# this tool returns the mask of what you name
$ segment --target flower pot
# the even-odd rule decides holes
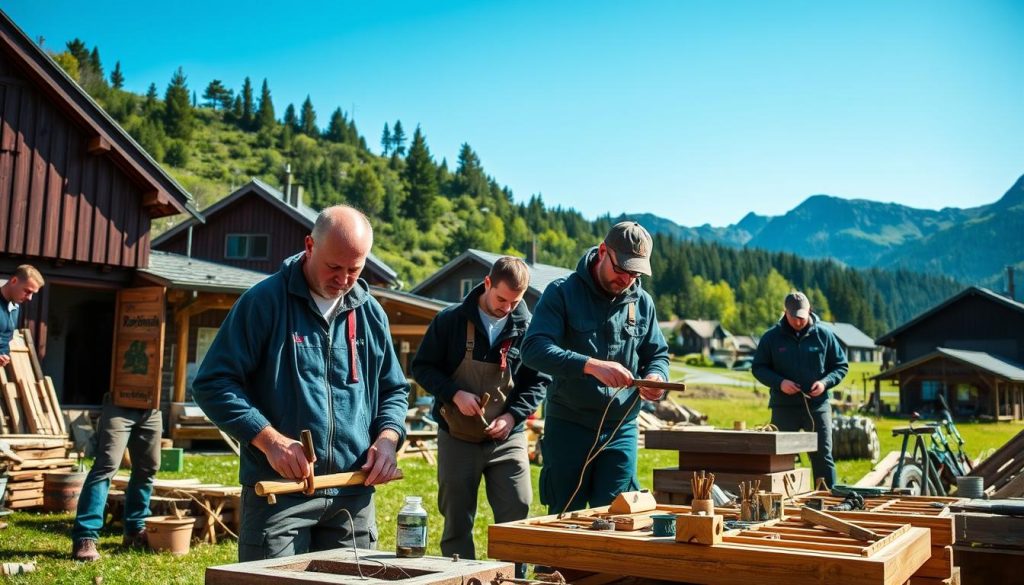
[[[189,517],[177,518],[173,516],[155,516],[145,519],[148,545],[153,550],[159,552],[168,552],[177,556],[182,556],[189,553],[194,524],[197,518]]]
[[[43,501],[43,509],[47,512],[73,512],[77,510],[78,499],[88,472],[49,472],[44,474]]]

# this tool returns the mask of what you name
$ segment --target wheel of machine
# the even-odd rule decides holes
[[[896,479],[895,486],[898,488],[904,488],[909,489],[912,495],[920,495],[922,492],[922,488],[924,481],[924,475],[922,469],[917,465],[913,463],[906,463],[900,471],[899,475]],[[886,485],[892,485],[891,482]]]

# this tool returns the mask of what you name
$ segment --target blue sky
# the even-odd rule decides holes
[[[137,2],[4,0],[0,5],[31,37],[44,36],[47,49],[60,50],[74,36],[99,49],[107,71],[120,59],[129,89],[143,93],[151,81],[163,91],[174,70],[181,65],[198,93],[215,77],[237,91],[247,74],[257,85],[267,77],[278,113],[311,95],[322,125],[336,106],[354,115],[361,131],[376,151],[384,123],[400,119],[409,132],[419,123],[436,158],[446,157],[453,167],[460,144],[466,141],[479,153],[486,170],[523,200],[539,192],[547,203],[575,207],[589,217],[609,213],[650,211],[687,225],[735,223],[748,211],[780,215],[814,193],[901,203],[923,208],[968,207],[995,201],[1024,171],[1024,1],[793,2],[507,1],[497,2]]]

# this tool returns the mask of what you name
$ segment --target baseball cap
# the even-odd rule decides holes
[[[810,304],[806,296],[802,292],[796,291],[788,294],[785,298],[784,304],[786,312],[790,315],[797,318],[809,318]]]
[[[632,221],[624,221],[613,226],[606,236],[604,242],[606,246],[614,251],[617,264],[623,269],[632,272],[640,273],[648,276],[652,274],[650,260],[653,244],[651,236],[639,223]]]

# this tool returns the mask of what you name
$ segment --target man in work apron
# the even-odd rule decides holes
[[[538,407],[550,378],[521,364],[519,346],[529,324],[530,313],[522,299],[529,282],[528,268],[521,259],[505,257],[496,262],[489,276],[459,304],[445,309],[431,323],[412,365],[415,381],[436,398],[432,413],[438,424],[438,464],[439,508],[445,520],[441,549],[443,555],[471,559],[476,557],[472,533],[477,507],[477,495],[481,479],[485,479],[487,496],[497,523],[527,518],[532,494],[524,421]]]

